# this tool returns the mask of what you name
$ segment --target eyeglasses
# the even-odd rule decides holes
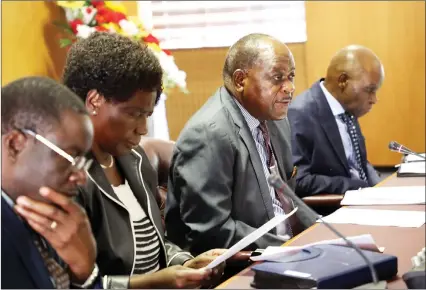
[[[72,165],[74,169],[78,171],[84,169],[86,172],[90,167],[91,165],[93,160],[87,158],[83,156],[80,156],[74,157],[69,154],[48,140],[42,136],[30,130],[26,129],[21,129],[21,131],[32,136],[64,158],[68,160]]]

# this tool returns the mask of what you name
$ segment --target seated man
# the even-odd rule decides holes
[[[296,185],[296,192],[301,197],[324,193],[344,194],[346,191],[375,185],[379,181],[379,177],[367,159],[365,142],[358,122],[358,118],[368,113],[377,101],[376,93],[384,80],[384,72],[382,64],[376,55],[370,50],[362,46],[351,45],[340,50],[332,59],[328,68],[326,78],[318,81],[309,89],[296,98],[289,108],[288,117],[292,131],[292,140],[293,160],[297,168]]]
[[[194,253],[200,253],[211,248],[229,248],[240,240],[277,215],[292,210],[293,204],[282,192],[276,192],[267,182],[271,167],[276,165],[282,178],[293,186],[289,123],[285,118],[294,90],[295,64],[292,54],[286,45],[272,37],[261,34],[250,34],[237,41],[228,52],[223,71],[224,84],[188,122],[177,141],[170,172],[165,219],[167,234],[172,241]],[[266,234],[249,247],[251,249],[262,248],[272,245],[280,245],[288,238],[304,229],[307,225],[307,219],[299,220],[303,213],[300,209],[289,222]]]
[[[3,87],[1,92],[2,180],[1,267],[1,288],[62,288],[69,289],[71,284],[84,288],[101,285],[95,260],[96,256],[96,246],[87,217],[82,209],[72,199],[76,192],[76,186],[85,182],[84,168],[91,164],[83,156],[91,147],[93,136],[93,127],[82,101],[66,87],[50,79],[42,77],[30,77],[15,81]]]

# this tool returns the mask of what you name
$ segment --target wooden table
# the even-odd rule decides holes
[[[411,261],[411,257],[415,256],[426,244],[425,231],[425,225],[419,228],[386,227],[345,224],[335,224],[334,226],[343,234],[347,236],[351,236],[370,233],[379,247],[385,247],[384,253],[394,255],[398,257],[398,276],[393,280],[388,282],[387,289],[405,289],[407,288],[403,280],[401,279],[402,275],[412,268]],[[309,228],[283,245],[299,246],[318,241],[338,238],[325,227],[318,223]],[[249,267],[238,274],[232,277],[218,286],[217,289],[253,289],[250,285],[253,279],[254,272]],[[397,178],[396,175],[391,175],[376,186],[421,186],[425,185],[425,177],[407,178]],[[410,210],[425,211],[425,205],[397,205],[393,206],[358,206],[355,208],[368,208],[400,210]]]

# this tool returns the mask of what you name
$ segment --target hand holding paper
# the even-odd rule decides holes
[[[259,228],[241,240],[229,249],[224,253],[211,262],[206,268],[211,269],[215,267],[228,259],[254,242],[279,224],[285,221],[285,220],[296,212],[298,208],[296,206],[289,214],[285,215],[280,215],[276,216],[272,219],[267,222]]]

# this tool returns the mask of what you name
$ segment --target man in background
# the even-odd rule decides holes
[[[267,179],[273,167],[277,168],[282,178],[292,186],[293,168],[290,145],[290,130],[286,115],[294,91],[295,63],[292,53],[285,44],[270,36],[262,34],[250,34],[240,39],[229,49],[223,71],[224,86],[219,88],[216,92],[188,122],[177,140],[170,171],[165,221],[167,233],[170,240],[194,253],[200,253],[211,248],[229,248],[272,218],[276,215],[288,213],[293,209],[292,201],[281,192],[277,192],[268,184]],[[279,245],[308,226],[304,219],[300,219],[304,213],[300,210],[286,223],[266,234],[249,246],[250,249],[263,248],[273,245]]]
[[[85,182],[84,168],[91,164],[83,157],[92,144],[93,134],[93,127],[82,101],[72,92],[62,85],[50,79],[42,77],[28,77],[13,82],[3,87],[1,93],[2,179],[1,268],[1,288],[42,289],[80,287],[101,287],[96,263],[96,248],[90,225],[83,209],[72,200],[76,192],[76,186]]]
[[[318,81],[310,88],[295,98],[289,109],[288,116],[292,131],[292,147],[294,164],[297,166],[296,189],[297,194],[302,197],[323,193],[343,194],[348,190],[352,190],[372,186],[378,183],[379,178],[376,172],[368,161],[365,142],[357,119],[368,113],[377,101],[376,93],[381,86],[384,78],[384,69],[379,59],[370,49],[356,45],[351,45],[338,51],[331,61],[328,67],[326,77]]]

